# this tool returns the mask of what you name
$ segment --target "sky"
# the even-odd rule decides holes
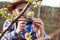
[[[60,0],[43,0],[41,4],[42,5],[47,6],[56,7],[60,7]]]
[[[60,7],[60,0],[48,0],[50,1],[46,0],[42,0],[41,6],[42,5],[47,6],[56,7]],[[4,1],[2,2],[7,1],[11,2],[13,0],[0,0],[0,1]]]
[[[13,0],[0,0],[0,2],[2,1],[5,2],[3,1],[7,1],[11,2]]]

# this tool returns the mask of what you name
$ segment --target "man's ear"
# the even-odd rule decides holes
[[[15,12],[15,10],[12,10],[13,15]]]
[[[15,10],[12,10],[13,15],[17,16],[16,15],[16,14]]]

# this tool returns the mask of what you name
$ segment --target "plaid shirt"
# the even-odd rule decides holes
[[[17,35],[15,31],[16,29],[16,23],[14,23],[11,28],[7,31],[1,39],[2,40],[17,40],[18,38],[18,33]],[[6,28],[7,30],[8,25],[12,22],[10,20],[6,20],[3,26],[3,32]],[[28,31],[29,31],[33,32],[33,28],[31,24],[30,27],[27,27],[27,24],[25,30]],[[44,38],[47,39],[48,39],[47,35],[44,30]],[[22,31],[19,35],[19,36],[24,38],[23,32]],[[39,40],[38,38],[37,40]],[[27,28],[27,29],[26,30],[26,28]],[[33,35],[33,34],[32,33],[32,35]]]

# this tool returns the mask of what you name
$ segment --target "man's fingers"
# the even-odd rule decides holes
[[[27,24],[26,23],[25,21],[21,21],[17,23],[19,24],[18,25],[23,27]]]
[[[41,37],[43,30],[43,29],[42,25],[36,23],[34,24],[35,26],[34,27],[38,29],[38,35],[40,35]]]
[[[43,21],[39,18],[32,18],[33,22],[34,23],[38,23],[42,25],[44,25]]]
[[[36,22],[32,22],[36,25],[42,27],[44,27],[44,24],[39,21],[34,21]]]
[[[37,23],[34,23],[35,26],[33,26],[39,29],[43,28],[42,27],[42,25]]]

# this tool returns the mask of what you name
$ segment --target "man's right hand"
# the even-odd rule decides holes
[[[23,31],[26,25],[26,21],[18,21],[18,26],[16,30],[17,35],[18,34],[22,31]],[[20,20],[25,20],[25,18],[20,18]]]

